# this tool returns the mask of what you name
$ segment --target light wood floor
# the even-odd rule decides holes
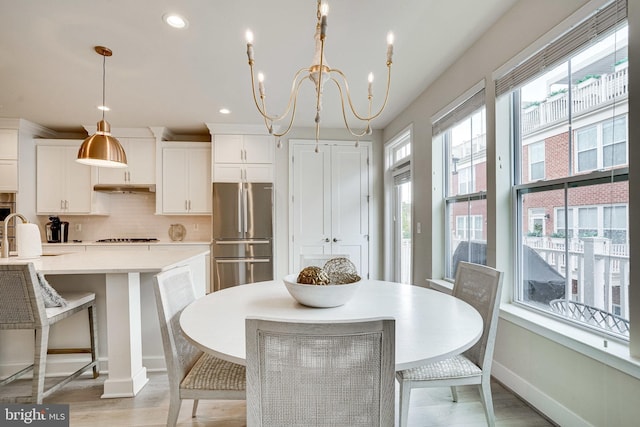
[[[70,427],[108,427],[165,426],[168,409],[168,380],[165,373],[149,373],[150,381],[135,398],[109,399],[100,399],[105,374],[98,379],[80,378],[68,384],[59,391],[50,396],[44,403],[70,403]],[[459,427],[486,426],[483,409],[476,389],[469,387],[459,387],[459,403],[452,403],[449,388],[419,389],[412,391],[409,421],[409,427],[430,427],[434,426]],[[240,427],[246,425],[245,409],[245,401],[210,401],[202,400],[199,404],[197,418],[191,418],[192,401],[184,401],[180,413],[179,426]],[[497,427],[554,426],[546,420],[498,383],[494,382],[492,388]],[[0,396],[9,393],[28,392],[28,384],[21,384],[10,388],[6,387],[0,392]]]

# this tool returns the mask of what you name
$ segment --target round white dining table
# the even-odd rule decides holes
[[[365,279],[352,299],[344,305],[332,308],[314,308],[301,305],[291,297],[282,281],[275,280],[232,287],[203,296],[186,307],[180,317],[180,326],[187,339],[203,351],[223,359],[245,365],[245,318],[258,317],[276,320],[315,322],[349,321],[370,318],[390,317],[395,319],[396,353],[396,370],[402,370],[441,360],[462,352],[476,343],[482,333],[483,323],[481,316],[472,306],[457,298],[431,289],[397,283]]]

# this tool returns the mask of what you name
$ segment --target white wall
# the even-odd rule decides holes
[[[504,301],[509,301],[513,281],[511,275],[512,265],[509,211],[510,152],[508,146],[496,146],[495,140],[504,140],[504,128],[496,126],[496,115],[495,92],[492,77],[493,72],[586,4],[586,0],[521,0],[509,11],[384,130],[383,141],[387,141],[411,123],[414,133],[413,159],[414,167],[414,222],[423,222],[422,234],[414,234],[414,283],[424,285],[428,278],[442,278],[444,264],[441,196],[442,160],[433,156],[430,118],[479,81],[486,80],[487,117],[489,132],[487,136],[488,204],[489,218],[488,263],[506,272]],[[572,349],[560,340],[550,340],[507,319],[503,311],[499,324],[493,375],[561,425],[581,425],[618,426],[637,425],[640,418],[640,407],[637,402],[640,391],[639,375],[631,375]],[[633,54],[640,51],[640,31],[633,31],[640,21],[640,4],[630,0],[629,8],[630,40],[630,60],[631,80],[639,80],[640,59]],[[631,309],[632,337],[635,354],[640,354],[640,329],[632,326],[640,323],[640,292],[631,288]],[[636,92],[631,94],[630,114],[637,118],[640,114],[640,105],[634,105],[633,100],[640,99],[640,85],[636,85]],[[630,142],[640,138],[640,120],[630,119]],[[632,249],[640,244],[640,234],[631,223]],[[630,144],[630,165],[638,165],[640,153],[633,151],[634,144]],[[640,206],[631,196],[630,209],[637,211]],[[640,372],[640,361],[632,362],[632,371]],[[630,173],[630,188],[640,180]],[[632,272],[631,283],[638,276]]]

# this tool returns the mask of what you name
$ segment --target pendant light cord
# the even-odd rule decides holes
[[[102,87],[102,109],[101,107],[102,113],[102,120],[104,120],[105,116],[106,103],[105,102],[106,72],[106,55],[103,54],[103,66]]]

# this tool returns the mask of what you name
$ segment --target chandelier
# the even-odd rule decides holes
[[[378,112],[372,113],[373,87],[373,73],[368,74],[368,110],[366,115],[358,113],[354,107],[345,74],[340,70],[329,66],[324,56],[324,52],[327,24],[328,5],[318,0],[317,5],[317,22],[315,34],[315,52],[311,65],[297,71],[294,77],[288,103],[286,109],[282,115],[273,115],[268,113],[265,102],[266,94],[263,74],[258,72],[258,95],[256,94],[254,68],[253,34],[249,29],[246,34],[248,63],[250,68],[252,91],[253,98],[257,109],[263,118],[268,132],[278,138],[277,146],[281,147],[280,137],[286,135],[291,129],[295,119],[298,93],[302,82],[307,79],[315,86],[315,104],[316,108],[315,127],[316,152],[318,152],[318,144],[320,137],[320,129],[323,87],[327,81],[333,82],[338,90],[344,123],[346,128],[356,139],[356,147],[360,137],[372,134],[371,121],[378,117],[384,109],[388,100],[393,49],[393,34],[389,33],[387,37],[387,52],[386,56],[387,76],[386,90],[383,103]],[[365,129],[361,131],[356,131],[349,125],[345,103],[345,95],[351,113]],[[283,131],[274,131],[274,124],[284,120],[285,125]]]

